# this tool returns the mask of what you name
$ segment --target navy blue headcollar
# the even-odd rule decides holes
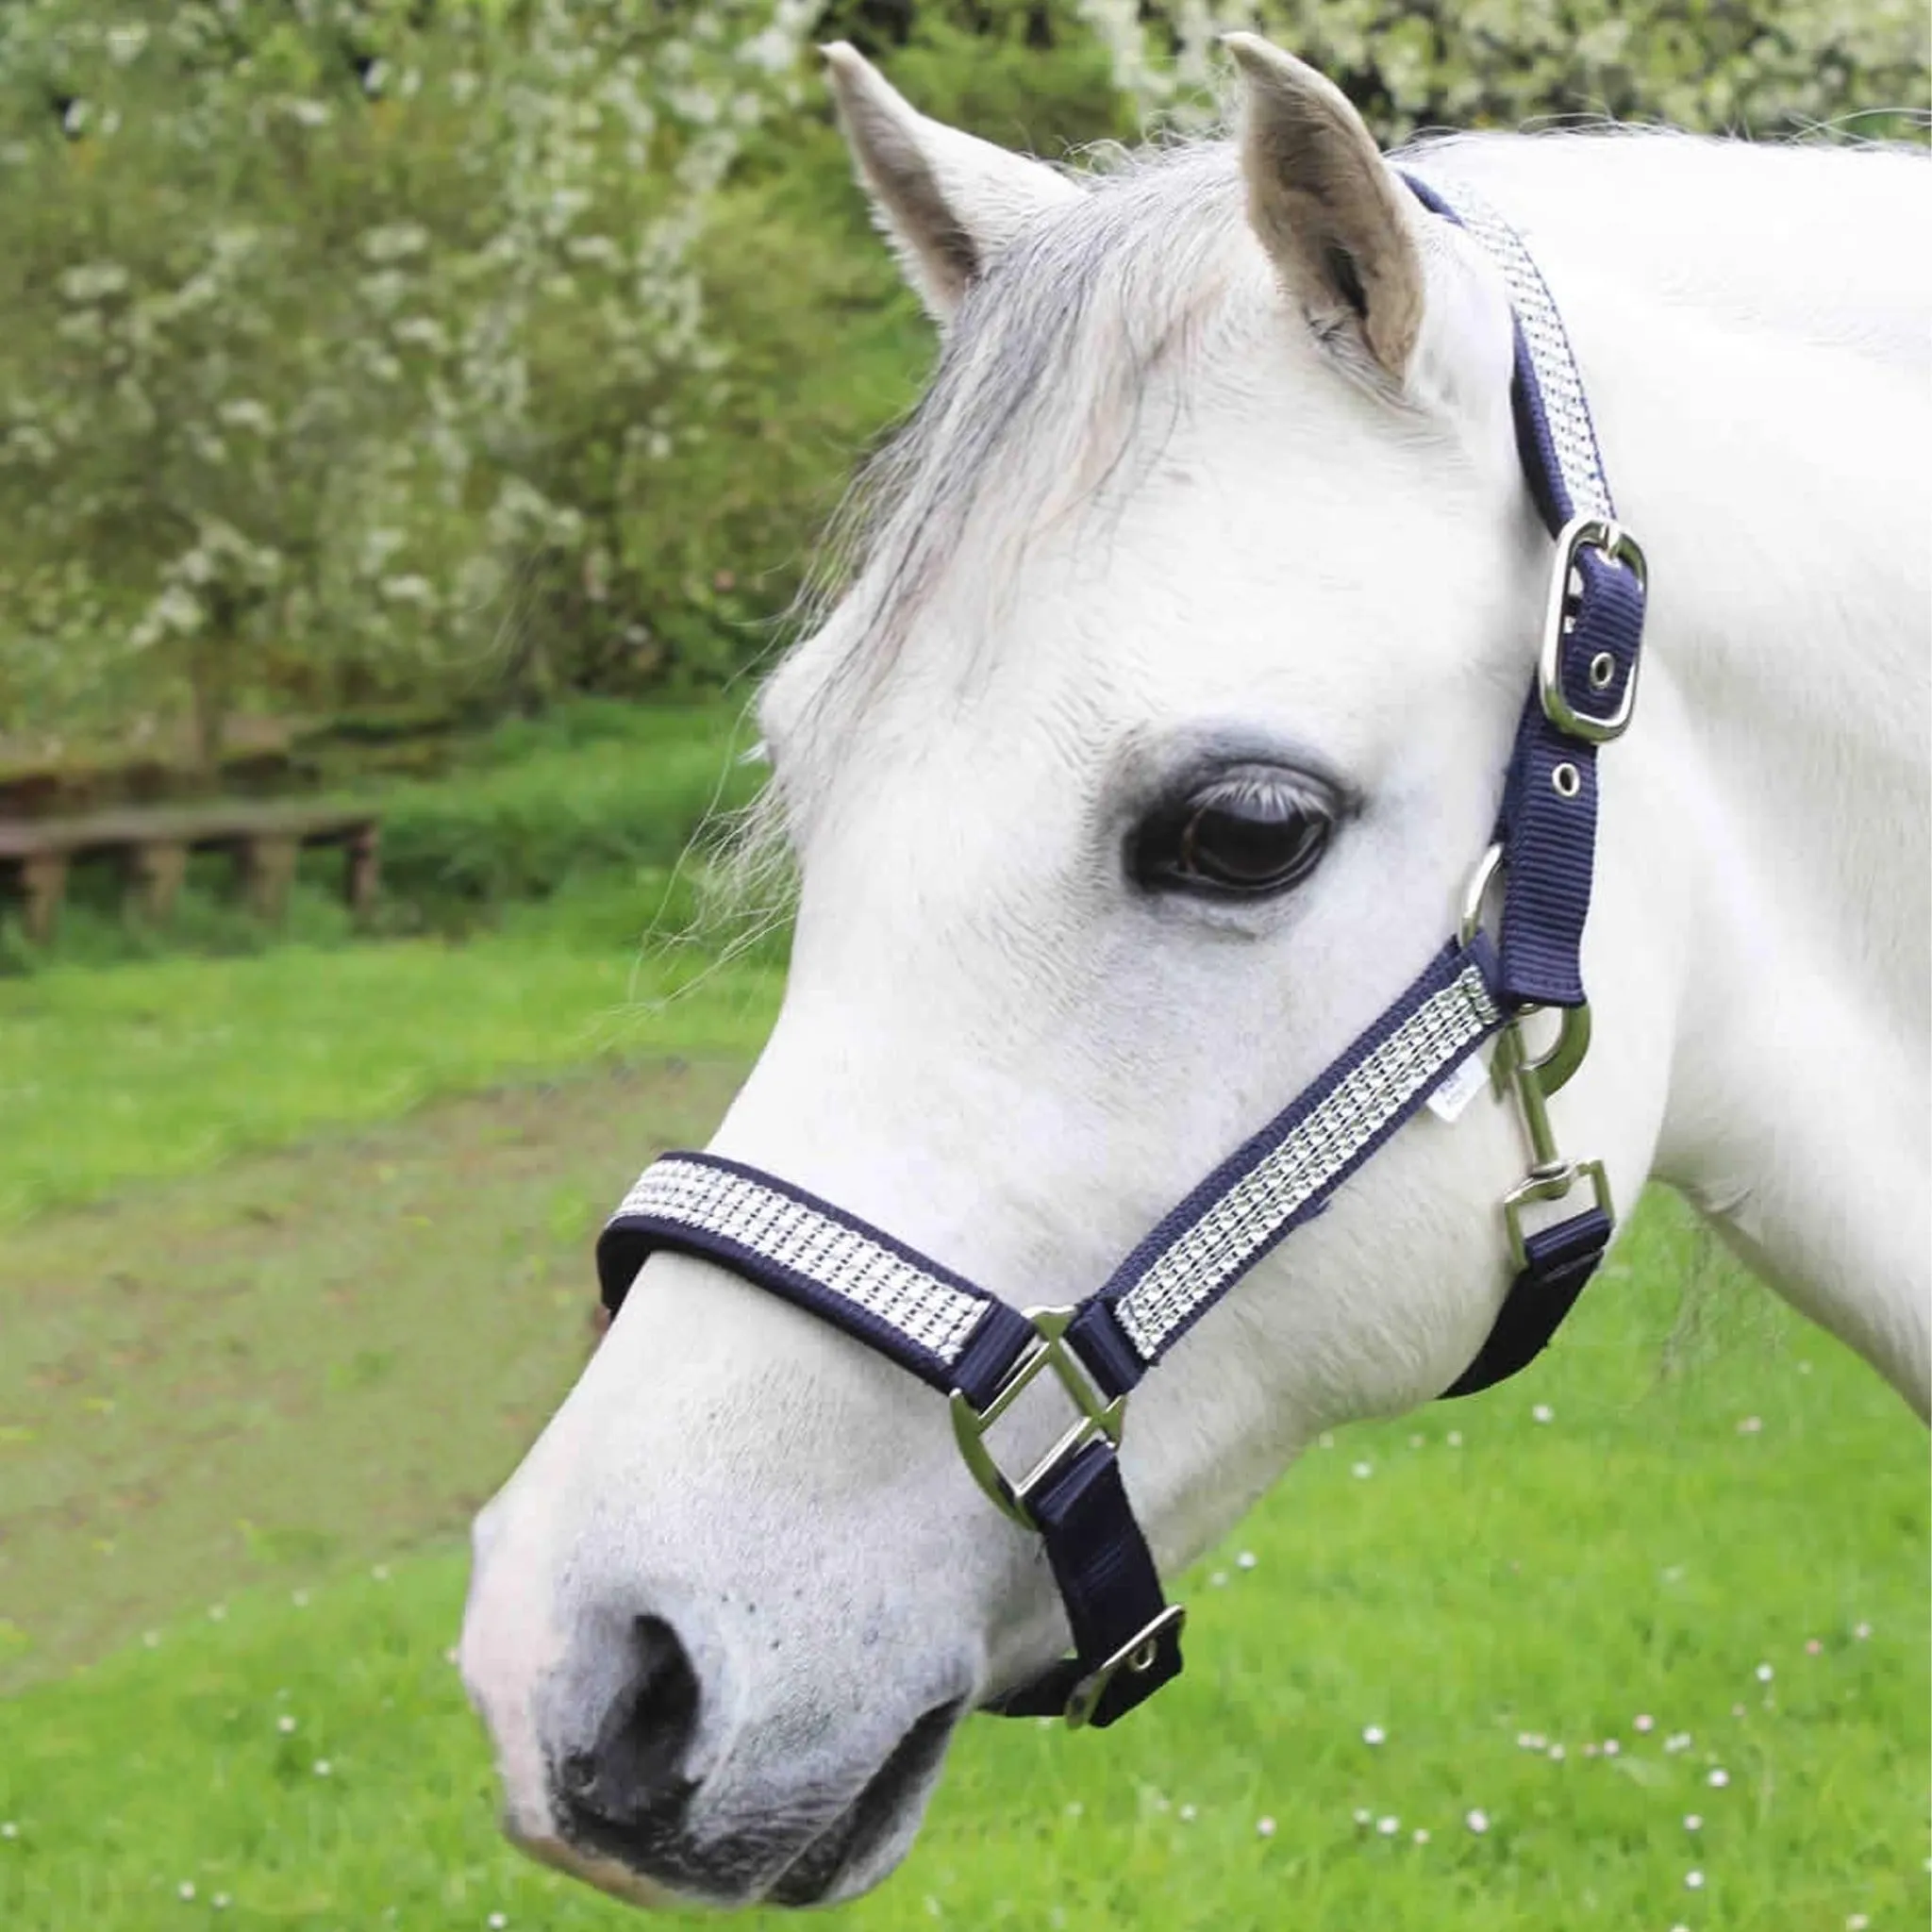
[[[596,1254],[604,1302],[614,1315],[648,1256],[668,1249],[710,1260],[825,1319],[947,1395],[963,1459],[993,1505],[1043,1541],[1068,1619],[1074,1654],[987,1707],[1106,1726],[1180,1672],[1182,1608],[1170,1606],[1124,1490],[1117,1454],[1128,1394],[1181,1336],[1344,1182],[1493,1037],[1490,1079],[1516,1098],[1529,1148],[1529,1172],[1501,1203],[1511,1279],[1490,1337],[1446,1395],[1468,1395],[1523,1369],[1546,1344],[1593,1273],[1614,1228],[1609,1187],[1600,1161],[1566,1159],[1557,1149],[1547,1102],[1582,1062],[1590,1034],[1579,955],[1593,877],[1598,748],[1626,728],[1635,694],[1647,580],[1643,553],[1617,522],[1581,383],[1557,308],[1520,237],[1465,186],[1439,187],[1411,173],[1405,177],[1424,207],[1465,228],[1502,270],[1515,316],[1513,408],[1524,476],[1556,545],[1541,655],[1518,726],[1492,841],[1473,874],[1459,929],[1384,1013],[1277,1116],[1201,1181],[1082,1303],[1020,1311],[891,1236],[774,1175],[703,1153],[669,1154],[648,1168],[604,1229]],[[1050,1374],[1073,1407],[1068,1429],[1032,1470],[1009,1474],[993,1457],[987,1433],[1028,1385]],[[1539,1058],[1529,1052],[1523,1022],[1547,1008],[1562,1016],[1557,1044]],[[1532,1231],[1524,1210],[1582,1195],[1583,1206]],[[1495,939],[1484,927],[1485,906],[1501,894]]]

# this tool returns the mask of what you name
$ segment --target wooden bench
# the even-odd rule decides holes
[[[213,850],[233,853],[248,903],[265,918],[280,918],[301,849],[337,844],[345,850],[345,898],[358,919],[372,908],[379,881],[379,818],[369,808],[298,802],[230,801],[200,806],[120,809],[75,817],[0,821],[0,875],[11,874],[23,903],[26,933],[38,943],[52,938],[71,866],[78,860],[103,857],[118,858],[142,916],[159,922],[170,916],[192,852]]]

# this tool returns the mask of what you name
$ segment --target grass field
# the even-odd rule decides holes
[[[1574,1338],[1534,1377],[1474,1402],[1351,1433],[1310,1456],[1215,1558],[1189,1578],[1191,1670],[1178,1687],[1105,1737],[982,1720],[970,1726],[912,1864],[850,1917],[856,1925],[1408,1928],[1821,1928],[1923,1925],[1926,1900],[1925,1492],[1919,1428],[1842,1353],[1720,1286],[1701,1291],[1702,1338],[1671,1344],[1682,1373],[1657,1374],[1677,1297],[1659,1276],[1686,1239],[1655,1207],[1642,1235],[1648,1285],[1626,1271],[1595,1290]],[[449,1665],[465,1568],[448,1546],[313,1590],[232,1596],[208,1574],[205,1607],[89,1671],[0,1705],[0,1923],[25,1932],[219,1923],[266,1927],[590,1927],[622,1923],[618,1909],[520,1861],[494,1840],[485,1756]]]
[[[771,1024],[780,982],[778,968],[743,962],[724,973],[642,944],[665,891],[658,876],[591,882],[546,908],[517,908],[498,929],[458,945],[426,938],[358,946],[284,945],[236,958],[169,957],[102,969],[63,965],[0,984],[0,1226],[39,1209],[91,1201],[129,1183],[203,1171],[238,1152],[286,1144],[308,1133],[391,1119],[425,1100],[567,1066],[676,1055],[749,1055]]]
[[[703,1135],[772,1008],[770,973],[724,974],[690,1000],[628,1018],[634,944],[516,924],[464,949],[419,943],[44,974],[0,989],[9,1227],[0,1275],[0,1921],[8,1932],[136,1932],[202,1924],[283,1928],[615,1927],[623,1911],[520,1860],[496,1840],[487,1757],[447,1660],[461,1610],[463,1519],[519,1453],[582,1359],[590,1235],[604,1203],[656,1145]],[[1662,1196],[1650,1202],[1555,1354],[1516,1384],[1318,1448],[1178,1591],[1192,1607],[1186,1678],[1118,1730],[1093,1737],[982,1719],[968,1726],[912,1863],[848,1918],[852,1924],[1440,1931],[1922,1927],[1927,1911],[1927,1497],[1924,1434],[1867,1370],[1740,1280]]]
[[[508,1471],[586,1352],[590,1240],[609,1204],[666,1141],[703,1141],[737,1081],[737,1062],[610,1067],[431,1106],[405,1123],[328,1136],[180,1184],[148,1184],[79,1213],[42,1216],[0,1245],[0,1690],[92,1657],[204,1593],[207,1581],[301,1584],[458,1524]]]

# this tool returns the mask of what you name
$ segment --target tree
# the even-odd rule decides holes
[[[695,414],[714,358],[689,256],[707,204],[748,131],[790,86],[811,0],[713,0],[670,25],[654,0],[525,0],[434,9],[244,0],[176,8],[150,26],[95,0],[20,0],[0,21],[0,708],[12,716],[123,708],[131,689],[187,706],[203,759],[213,760],[229,708],[270,683],[325,700],[555,672],[558,651],[598,646],[532,629],[560,608],[592,634],[609,595],[617,512]]]

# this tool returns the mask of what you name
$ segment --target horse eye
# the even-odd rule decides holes
[[[1248,769],[1225,773],[1144,821],[1135,836],[1131,863],[1137,881],[1151,889],[1186,890],[1221,896],[1258,897],[1284,891],[1306,880],[1324,856],[1334,824],[1334,809],[1307,787],[1278,771]]]

